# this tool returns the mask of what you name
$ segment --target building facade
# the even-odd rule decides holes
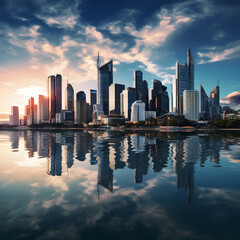
[[[103,105],[103,110],[105,114],[108,114],[109,112],[109,87],[113,82],[113,62],[112,60],[98,68],[98,80],[97,99],[97,103]]]
[[[86,96],[85,92],[81,91],[79,91],[76,95],[76,124],[80,124],[87,123],[87,109]]]
[[[43,95],[39,95],[38,102],[38,122],[39,124],[44,123],[48,123],[49,121],[49,111],[48,106],[49,108],[48,101],[48,97]]]
[[[109,86],[109,114],[120,114],[120,94],[121,94],[124,89],[125,91],[125,85],[119,84],[114,83]]]
[[[169,99],[168,95],[167,88],[166,86],[162,85],[161,81],[154,79],[153,82],[153,87],[150,92],[150,102],[149,107],[150,105],[150,111],[156,111],[156,115],[157,117],[167,113],[169,112]]]
[[[186,90],[194,90],[194,60],[192,55],[189,48],[188,50],[187,48],[187,63],[183,64],[179,64],[179,62],[176,63],[176,77],[173,82],[172,87],[172,111],[178,113],[176,114],[182,115],[183,113],[183,91]]]
[[[12,106],[11,108],[11,112],[9,124],[15,126],[19,126],[19,110],[18,106]]]
[[[69,111],[74,111],[74,90],[71,84],[68,83],[66,88],[65,95],[65,109]]]
[[[132,122],[145,121],[145,103],[140,100],[135,101],[132,105],[131,110],[131,120]]]
[[[124,89],[120,95],[120,114],[126,118],[126,119],[130,120],[131,116],[131,109],[132,105],[136,100],[136,92],[135,88],[132,88],[130,87],[125,90]]]
[[[184,90],[183,95],[183,114],[186,119],[191,120],[197,121],[199,118],[199,92],[196,90]]]

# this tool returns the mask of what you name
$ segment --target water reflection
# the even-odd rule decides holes
[[[191,203],[194,193],[194,181],[195,165],[198,163],[200,167],[204,167],[208,161],[214,167],[221,167],[220,154],[221,150],[230,151],[230,146],[236,143],[233,138],[221,137],[206,134],[184,135],[169,134],[148,136],[146,135],[136,135],[132,134],[126,135],[122,133],[96,132],[80,132],[68,131],[58,132],[36,131],[13,131],[8,133],[11,144],[12,151],[18,151],[20,138],[24,138],[24,146],[29,158],[37,156],[47,159],[47,174],[53,176],[61,176],[63,172],[63,165],[67,172],[74,167],[74,161],[84,162],[87,158],[91,166],[98,165],[97,176],[98,194],[99,192],[99,185],[113,193],[114,187],[114,172],[119,169],[129,168],[133,170],[134,178],[135,183],[143,183],[144,179],[147,175],[151,168],[153,173],[159,173],[170,165],[176,176],[176,188],[186,190],[188,198],[188,203]]]

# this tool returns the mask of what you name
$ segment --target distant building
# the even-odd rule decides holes
[[[220,90],[219,86],[217,86],[211,91],[210,96],[209,113],[210,117],[212,120],[216,118],[220,117],[221,111],[220,100],[219,102],[220,98]]]
[[[73,111],[74,113],[74,90],[71,84],[68,83],[66,88],[65,95],[65,109],[69,111]]]
[[[209,100],[208,96],[205,91],[202,85],[200,83],[200,106],[201,118],[204,119],[208,119],[209,117]]]
[[[29,99],[27,107],[26,105],[25,108],[24,125],[29,125],[36,124],[38,120],[37,117],[37,112],[38,110],[37,105],[34,104],[34,98],[32,97],[30,98]]]
[[[98,104],[94,104],[93,107],[92,121],[95,122],[98,120],[99,116],[100,116],[104,115],[103,106],[104,105]]]
[[[112,114],[120,114],[120,95],[125,88],[125,85],[114,83],[109,86],[109,113]]]
[[[150,91],[150,111],[156,111],[156,115],[157,117],[165,114],[169,112],[169,99],[168,95],[167,88],[166,86],[162,85],[161,81],[154,79],[153,82],[153,87]]]
[[[87,109],[86,96],[85,92],[81,91],[79,91],[76,96],[76,123],[79,124],[87,123]]]
[[[90,119],[88,120],[92,121],[93,108],[94,104],[97,104],[97,91],[93,89],[90,89],[90,96],[89,111]]]
[[[55,75],[57,76],[49,76],[47,82],[47,88],[49,103],[49,118],[50,122],[54,122],[55,121],[56,113],[61,113],[62,107],[62,76],[59,74]]]
[[[124,89],[120,95],[120,114],[124,116],[126,119],[130,120],[131,116],[131,108],[132,104],[136,101],[136,92],[135,88],[132,88],[130,87],[125,90]]]
[[[187,48],[187,63],[183,64],[179,64],[179,62],[176,63],[176,77],[174,81],[173,80],[172,91],[172,111],[178,113],[176,114],[182,115],[183,113],[183,91],[186,90],[194,90],[194,60],[192,55],[189,48],[188,50]]]
[[[62,110],[62,123],[67,124],[74,124],[74,111],[66,110]]]
[[[156,111],[145,111],[145,119],[156,118]]]
[[[197,121],[199,118],[199,92],[195,90],[184,90],[183,95],[183,114],[186,119],[191,120]]]
[[[136,90],[136,100],[140,100],[145,103],[145,107],[147,111],[148,109],[148,85],[146,80],[143,80],[143,76],[142,71],[138,70],[134,71],[134,87]]]
[[[107,124],[107,125],[111,123],[122,124],[124,124],[125,120],[125,119],[122,115],[116,114],[111,114],[109,115],[101,115],[99,118],[103,124]]]
[[[97,99],[97,103],[103,105],[103,110],[105,114],[108,114],[109,112],[109,87],[113,82],[113,62],[112,60],[98,68],[98,80]],[[99,63],[99,58],[98,61]]]
[[[10,125],[19,126],[19,110],[18,106],[12,106],[11,111],[10,119],[9,123]]]
[[[43,95],[39,95],[38,102],[38,122],[39,124],[44,123],[48,123],[49,121],[49,111],[48,106],[49,108],[48,101],[48,97]]]
[[[134,122],[141,121],[145,121],[145,103],[140,100],[135,101],[132,105],[131,110],[131,121]]]

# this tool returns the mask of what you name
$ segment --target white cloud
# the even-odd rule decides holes
[[[216,62],[233,59],[238,58],[240,57],[240,41],[236,41],[228,44],[226,46],[220,47],[214,47],[208,48],[206,49],[211,51],[205,52],[198,52],[198,56],[202,59],[199,62],[199,64],[203,64],[207,63]]]

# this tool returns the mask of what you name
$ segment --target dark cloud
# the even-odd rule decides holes
[[[234,108],[239,108],[240,106],[240,92],[234,92],[228,95],[224,98],[221,99],[221,102],[225,105],[229,105]]]

